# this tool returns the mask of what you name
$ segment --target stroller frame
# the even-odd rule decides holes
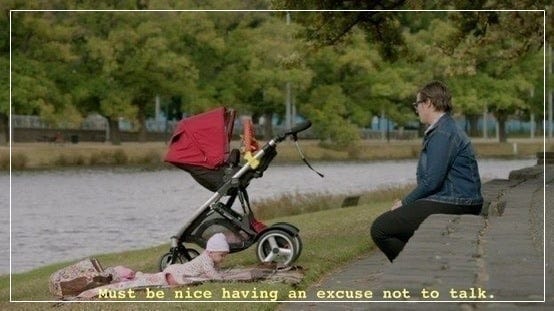
[[[232,163],[226,170],[232,174],[204,204],[198,208],[184,224],[176,235],[172,236],[170,250],[160,258],[159,268],[162,272],[169,264],[182,263],[191,260],[200,254],[195,249],[186,247],[183,243],[193,243],[205,249],[207,239],[202,237],[202,233],[212,225],[218,225],[227,229],[234,233],[241,233],[247,237],[240,243],[229,243],[230,252],[238,252],[250,247],[257,242],[257,257],[262,262],[276,262],[286,266],[294,262],[301,255],[302,245],[298,228],[288,223],[280,222],[271,225],[258,232],[251,227],[251,222],[254,218],[246,188],[251,179],[261,176],[277,153],[276,149],[277,145],[289,136],[296,142],[298,133],[307,129],[311,126],[311,121],[306,121],[294,127],[283,134],[272,139],[256,152],[251,159],[240,168],[234,167]],[[238,197],[244,213],[243,216],[231,208]],[[224,196],[228,196],[226,203],[220,201]],[[215,214],[217,218],[209,219]]]

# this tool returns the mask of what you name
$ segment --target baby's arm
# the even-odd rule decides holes
[[[223,279],[223,278],[220,272],[216,270],[216,269],[212,260],[206,260],[202,262],[202,269],[204,270],[204,274],[210,279],[219,280]]]

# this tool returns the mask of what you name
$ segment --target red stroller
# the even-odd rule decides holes
[[[298,133],[309,128],[312,124],[307,121],[272,139],[257,151],[255,141],[248,138],[254,134],[246,126],[244,138],[246,163],[240,164],[240,152],[236,148],[229,152],[229,148],[235,117],[235,111],[223,107],[182,120],[172,136],[165,160],[190,173],[197,182],[214,193],[204,204],[197,209],[176,235],[171,238],[171,249],[161,257],[159,264],[160,271],[171,264],[189,261],[200,253],[196,249],[186,247],[184,243],[193,243],[205,249],[208,239],[214,234],[220,232],[224,233],[229,243],[231,252],[241,251],[257,243],[256,252],[258,259],[262,262],[274,262],[284,265],[290,265],[300,256],[302,245],[298,228],[288,223],[281,222],[268,226],[255,219],[253,214],[246,189],[252,179],[261,177],[277,153],[276,146],[290,135],[296,142]],[[231,208],[238,197],[242,208],[242,214]]]

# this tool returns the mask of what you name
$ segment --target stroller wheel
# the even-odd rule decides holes
[[[293,241],[295,244],[295,254],[293,259],[292,262],[296,261],[302,252],[303,246],[302,240],[301,240],[299,235],[297,235],[293,237]]]
[[[284,231],[280,230],[269,230],[260,237],[257,246],[257,253],[258,259],[262,262],[275,262],[286,266],[290,264],[298,257],[299,253],[298,247],[301,247],[301,243],[299,239],[295,240],[291,235]]]
[[[173,254],[172,252],[168,252],[161,257],[159,261],[159,271],[163,271],[166,267],[172,264],[180,263],[184,263],[188,261],[186,257],[181,253],[178,253],[174,261],[173,258]],[[191,258],[192,259],[198,256],[199,255],[198,251],[197,251],[193,249],[187,249],[188,253]]]

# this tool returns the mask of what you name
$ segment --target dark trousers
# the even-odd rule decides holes
[[[425,200],[418,200],[412,203],[384,213],[375,219],[371,228],[371,237],[380,250],[386,255],[391,262],[395,259],[420,225],[427,217],[433,214],[453,214],[457,215],[464,214],[472,214],[477,215],[481,212],[482,204],[476,205],[458,205]]]

